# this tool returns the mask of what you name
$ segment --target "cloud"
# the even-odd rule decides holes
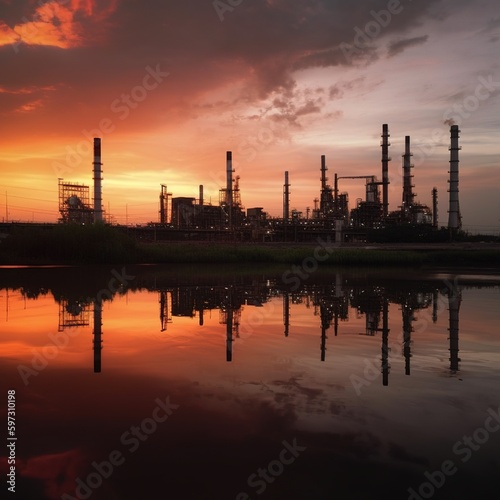
[[[406,39],[402,39],[395,41],[390,42],[388,46],[388,57],[393,57],[404,52],[407,48],[417,46],[426,43],[429,37],[427,34],[423,36]]]
[[[490,19],[486,26],[481,30],[479,34],[487,36],[490,43],[496,43],[500,38],[500,17],[497,17]]]
[[[337,0],[252,1],[239,4],[221,23],[211,2],[169,2],[150,0],[147,7],[135,0],[108,0],[103,2],[76,0],[64,3],[52,0],[37,6],[26,0],[8,6],[4,24],[0,30],[4,43],[0,50],[0,63],[3,68],[17,68],[1,74],[0,85],[14,87],[58,85],[56,98],[45,104],[43,117],[54,133],[75,134],[109,116],[112,102],[141,83],[147,66],[160,64],[171,73],[168,82],[150,94],[134,111],[134,119],[120,123],[120,130],[144,130],[177,124],[189,118],[191,108],[211,93],[231,88],[235,94],[231,101],[257,105],[276,94],[292,95],[296,86],[297,71],[343,66],[347,64],[340,48],[341,44],[352,40],[357,26],[363,27],[371,18],[369,11],[386,9],[386,0],[376,0],[360,7]],[[382,36],[406,31],[417,23],[438,0],[423,0],[418,7],[409,4],[383,31]],[[374,47],[367,47],[358,58],[368,65],[377,59],[379,40],[374,40]],[[25,41],[15,53],[12,44],[13,32]],[[61,119],[70,107],[74,109],[73,125]],[[17,124],[30,133],[29,127],[39,125],[22,121]]]
[[[71,48],[93,43],[102,38],[104,32],[107,27],[107,18],[113,13],[117,6],[117,0],[109,0],[105,2],[97,2],[93,0],[78,0],[62,1],[51,0],[43,2],[38,2],[38,5],[30,15],[24,15],[9,27],[4,23],[0,25],[0,45],[14,44],[15,52],[19,51],[19,44],[50,46],[65,48]]]

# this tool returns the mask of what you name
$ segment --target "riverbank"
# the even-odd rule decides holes
[[[251,264],[296,264],[311,269],[321,266],[341,266],[430,267],[457,266],[500,267],[500,243],[457,243],[421,244],[417,243],[365,244],[337,244],[327,240],[308,243],[251,243],[229,242],[225,243],[195,242],[141,243],[131,238],[124,233],[108,226],[59,226],[50,231],[21,231],[11,235],[0,243],[0,265],[60,265],[123,264]]]

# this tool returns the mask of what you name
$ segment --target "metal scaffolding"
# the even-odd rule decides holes
[[[90,205],[89,186],[81,184],[64,182],[63,179],[59,179],[59,211],[61,215],[60,221],[64,223],[92,224],[94,211]]]

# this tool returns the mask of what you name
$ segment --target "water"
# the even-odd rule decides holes
[[[500,412],[500,356],[499,313],[500,281],[497,276],[478,272],[457,274],[398,271],[320,271],[299,281],[283,280],[283,270],[245,270],[142,267],[126,269],[0,269],[2,420],[6,415],[7,390],[16,390],[15,457],[17,498],[41,500],[66,498],[117,499],[261,499],[485,498],[499,486]]]

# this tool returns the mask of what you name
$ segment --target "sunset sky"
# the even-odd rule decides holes
[[[92,185],[91,139],[102,136],[104,207],[117,222],[142,223],[158,220],[158,196],[162,182],[174,196],[198,196],[198,184],[205,185],[205,200],[218,204],[218,190],[225,185],[225,151],[232,150],[244,207],[261,206],[273,216],[281,215],[284,170],[290,171],[291,207],[306,212],[320,192],[320,156],[325,153],[330,175],[381,175],[381,125],[388,122],[391,138],[389,209],[394,211],[401,203],[401,161],[405,135],[411,135],[417,200],[430,206],[432,186],[439,188],[439,224],[447,224],[448,193],[449,125],[458,124],[461,130],[460,202],[465,230],[498,232],[500,225],[500,142],[499,138],[500,68],[500,8],[496,0],[356,0],[235,0],[227,1],[195,0],[171,1],[157,0],[0,0],[0,220],[56,221],[58,216],[57,178]],[[349,192],[351,209],[364,192],[363,181],[341,181],[340,190]]]

